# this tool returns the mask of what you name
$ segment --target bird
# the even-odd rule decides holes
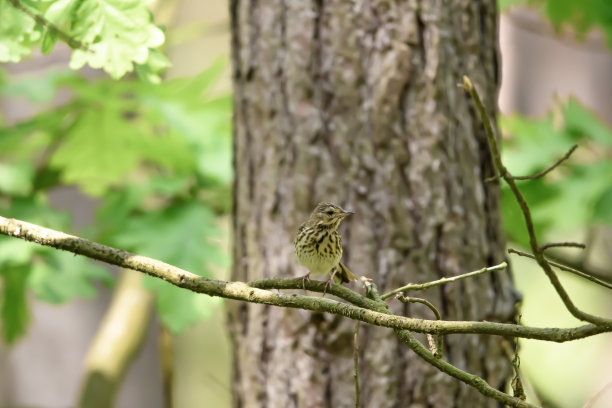
[[[302,277],[303,288],[305,289],[305,281],[310,279],[310,275],[330,275],[325,287],[323,297],[332,282],[343,283],[357,280],[356,276],[340,261],[343,253],[341,236],[337,229],[341,222],[354,212],[345,210],[339,206],[329,202],[320,202],[314,209],[309,217],[299,228],[294,243],[298,263],[308,269],[308,273]]]

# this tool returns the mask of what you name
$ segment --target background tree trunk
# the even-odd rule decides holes
[[[234,279],[247,280],[275,276],[300,276],[307,272],[296,262],[292,242],[297,228],[318,201],[332,201],[356,212],[342,227],[345,263],[357,274],[372,278],[383,292],[406,283],[426,281],[473,270],[503,260],[504,239],[500,227],[498,186],[482,182],[492,173],[486,138],[468,95],[455,85],[468,73],[495,116],[499,83],[496,0],[413,1],[263,1],[231,0],[234,78],[235,138]],[[230,304],[230,326],[234,347],[234,394],[236,407],[354,407],[351,334],[352,323],[343,318],[253,304]],[[496,405],[471,389],[426,365],[386,329],[366,328],[360,333],[363,407],[471,407]],[[430,290],[422,294],[439,307],[444,319],[512,321],[515,308],[510,276],[504,271]],[[483,376],[493,387],[504,388],[510,371],[497,337],[455,335],[445,338],[445,357],[461,368]],[[433,318],[422,305],[405,305],[391,299],[391,310],[408,316]]]

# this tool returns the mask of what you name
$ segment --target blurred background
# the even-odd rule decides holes
[[[13,44],[0,67],[0,214],[77,234],[104,243],[160,259],[195,272],[224,279],[229,268],[229,215],[231,207],[231,101],[229,16],[227,3],[176,0],[149,5],[157,23],[162,25],[166,40],[157,59],[116,82],[101,70],[86,67],[74,72],[68,65],[79,66],[66,45],[41,32],[44,55],[36,48],[31,56]],[[116,377],[117,407],[193,407],[202,406],[229,407],[231,355],[223,302],[183,291],[131,272],[123,271],[0,236],[2,341],[0,345],[0,407],[72,407],[96,381],[92,374],[103,369]],[[601,1],[578,7],[566,2],[533,1],[529,6],[503,0],[500,30],[502,85],[499,98],[505,162],[514,175],[528,175],[542,169],[564,154],[574,142],[581,146],[570,161],[546,179],[521,183],[534,214],[537,228],[545,239],[587,242],[587,251],[570,249],[552,253],[556,259],[612,282],[612,4]],[[580,407],[604,389],[592,407],[612,407],[612,334],[561,344],[521,340],[521,367],[530,400],[552,407]],[[565,309],[543,273],[528,260],[511,256],[516,285],[523,294],[522,324],[566,328],[580,324]],[[608,290],[563,272],[559,275],[578,305],[590,313],[611,316],[612,298]],[[504,223],[511,248],[527,248],[523,224],[508,191],[503,191]],[[4,0],[0,12],[24,14]],[[117,339],[116,331],[133,333],[132,339]],[[109,350],[124,350],[117,362]],[[157,75],[168,64],[159,84]],[[32,42],[42,40],[31,31]]]

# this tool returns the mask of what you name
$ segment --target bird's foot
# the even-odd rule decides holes
[[[307,274],[302,277],[303,289],[303,290],[307,290],[305,288],[305,281],[311,282],[310,281],[310,272],[307,273]]]
[[[323,296],[321,297],[324,297],[329,287],[330,288],[331,288],[335,274],[338,272],[337,268],[335,267],[330,277],[326,282],[324,289]]]

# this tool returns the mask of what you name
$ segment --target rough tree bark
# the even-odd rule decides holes
[[[356,212],[342,227],[345,263],[357,274],[371,277],[383,292],[409,282],[421,282],[465,272],[503,261],[504,240],[500,227],[498,186],[482,181],[493,174],[485,136],[469,96],[456,85],[467,72],[495,116],[499,80],[496,0],[396,1],[285,0],[279,1],[231,0],[233,41],[235,193],[233,279],[245,281],[272,276],[299,276],[307,272],[296,263],[292,241],[297,228],[318,201],[332,201]],[[231,303],[230,328],[234,346],[234,405],[238,407],[354,407],[351,323],[341,318],[255,304]],[[494,402],[424,363],[386,329],[363,328],[361,334],[361,396],[364,407],[459,407],[496,406]],[[427,291],[423,295],[439,307],[444,319],[512,321],[515,311],[511,279],[507,273],[496,273]],[[446,336],[444,356],[459,367],[482,376],[494,387],[504,388],[511,369],[496,336]],[[390,301],[392,311],[410,316],[433,318],[427,308]]]

